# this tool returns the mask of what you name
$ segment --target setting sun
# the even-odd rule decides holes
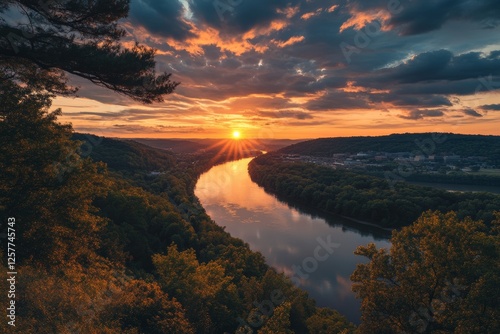
[[[241,135],[242,134],[238,131],[233,131],[232,135],[233,139],[240,139]]]

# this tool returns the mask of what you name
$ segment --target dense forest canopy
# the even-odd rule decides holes
[[[417,186],[404,183],[393,184],[386,179],[373,176],[360,174],[345,170],[339,170],[310,163],[294,162],[284,159],[278,154],[269,154],[258,157],[249,164],[249,172],[253,181],[262,186],[267,190],[287,200],[292,201],[324,211],[359,219],[393,228],[408,225],[414,221],[425,211],[431,209],[446,212],[452,210],[456,211],[461,218],[469,216],[489,222],[493,220],[493,211],[500,209],[500,195],[485,193],[454,193],[433,188]]]
[[[496,212],[496,218],[489,227],[481,222],[467,218],[460,220],[453,212],[445,214],[430,211],[424,213],[413,225],[393,233],[391,250],[377,249],[374,244],[359,247],[355,253],[369,259],[369,263],[359,265],[350,278],[354,282],[353,289],[362,301],[362,323],[358,329],[358,333],[375,334],[401,333],[452,333],[459,334],[480,333],[491,334],[500,332],[500,291],[497,287],[500,283],[500,213]]]

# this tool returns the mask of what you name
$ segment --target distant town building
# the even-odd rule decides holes
[[[362,162],[358,160],[356,160],[348,159],[344,161],[344,165],[349,166],[358,166],[362,164]]]

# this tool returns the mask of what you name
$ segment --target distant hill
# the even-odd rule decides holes
[[[134,141],[156,148],[165,150],[169,150],[175,153],[193,153],[199,150],[207,147],[207,144],[192,141],[188,140],[174,139],[144,139],[138,138],[140,139],[133,139]]]
[[[425,155],[442,154],[455,154],[463,156],[480,156],[487,157],[493,162],[500,163],[500,136],[466,135],[443,133],[423,133],[421,134],[395,134],[386,136],[372,137],[352,137],[324,138],[307,141],[288,146],[279,150],[280,153],[295,154],[323,157],[330,157],[334,154],[341,153],[353,153],[373,151],[393,153],[400,152],[420,152]]]
[[[172,168],[176,163],[176,159],[173,153],[163,150],[158,149],[130,140],[117,140],[109,138],[98,137],[93,135],[85,134],[75,133],[72,139],[86,142],[86,145],[82,146],[82,150],[85,156],[89,156],[95,161],[101,161],[106,163],[108,167],[114,170],[126,171],[130,172],[163,170],[167,168]]]
[[[220,144],[228,141],[228,139],[199,139],[195,138],[191,139],[161,139],[139,138],[135,138],[131,140],[159,149],[168,150],[177,153],[195,153],[200,150],[205,149],[209,149],[220,146]],[[302,140],[278,139],[242,139],[241,142],[245,147],[267,151],[274,151],[287,146],[304,141]]]

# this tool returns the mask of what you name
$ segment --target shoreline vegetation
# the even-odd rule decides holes
[[[274,197],[285,204],[298,210],[306,214],[313,216],[319,216],[324,219],[328,221],[333,218],[345,220],[345,222],[339,223],[348,227],[359,227],[359,225],[366,227],[373,228],[376,232],[380,232],[384,234],[387,234],[387,238],[390,238],[390,233],[398,228],[391,228],[385,227],[379,224],[358,219],[348,216],[339,214],[307,205],[304,205],[303,203],[295,201],[282,195],[272,191],[268,189],[256,182],[252,178],[252,181],[262,188],[265,192]],[[256,160],[259,156],[253,158]]]
[[[493,211],[500,208],[500,195],[488,193],[453,193],[433,188],[416,186],[400,182],[393,185],[383,178],[361,174],[346,170],[337,170],[317,164],[288,160],[278,153],[270,153],[258,157],[249,163],[249,173],[253,181],[271,193],[279,196],[287,201],[292,201],[314,209],[339,215],[360,223],[371,224],[377,227],[394,229],[409,225],[417,219],[425,210],[438,210],[442,212],[456,211],[460,219],[468,216],[482,220],[488,224],[494,219]]]
[[[384,227],[378,224],[368,222],[357,219],[350,217],[344,216],[340,216],[343,218],[364,226],[374,227],[378,229],[382,230],[386,232],[391,232],[395,230],[397,229],[395,228],[390,228]]]

